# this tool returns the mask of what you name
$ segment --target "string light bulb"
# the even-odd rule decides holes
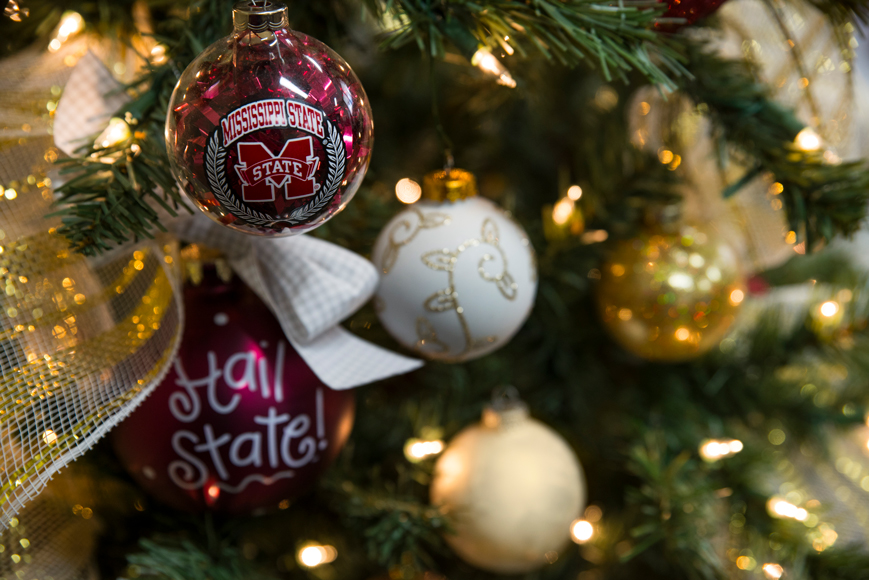
[[[762,568],[763,571],[767,579],[772,580],[778,580],[783,576],[784,572],[783,568],[779,564],[773,563],[765,563]]]
[[[157,43],[150,51],[151,58],[151,62],[158,65],[164,63],[168,61],[166,54],[167,48],[165,45]]]
[[[574,542],[578,544],[583,544],[591,540],[594,535],[594,527],[588,520],[578,519],[571,524],[571,537]]]
[[[583,191],[581,187],[577,185],[573,185],[568,188],[567,193],[567,197],[573,201],[577,201],[582,197]]]
[[[110,120],[109,124],[98,137],[95,143],[99,148],[109,148],[118,145],[131,138],[132,133],[128,124],[122,119],[114,117]]]
[[[498,84],[512,88],[516,88],[517,84],[510,73],[498,59],[486,48],[481,48],[476,51],[470,62],[481,70],[497,77]]]
[[[803,508],[801,508],[781,498],[774,497],[770,499],[767,505],[769,512],[775,517],[793,519],[802,522],[806,521],[810,514]]]
[[[802,151],[807,152],[818,151],[821,147],[822,143],[820,135],[813,129],[809,127],[804,127],[797,135],[794,141],[796,147]]]
[[[404,449],[405,456],[411,463],[417,463],[439,454],[444,450],[445,446],[443,441],[439,439],[427,440],[416,438],[407,439]]]
[[[819,310],[823,317],[830,318],[834,316],[838,313],[839,309],[839,304],[835,301],[831,300],[825,302],[820,305]]]
[[[50,42],[48,47],[50,52],[57,52],[61,47],[63,43],[67,41],[69,37],[77,33],[83,29],[84,25],[84,21],[81,15],[76,12],[67,12],[62,18],[55,37]]]
[[[558,201],[554,206],[552,212],[552,220],[558,225],[564,225],[569,221],[574,211],[574,206],[573,201],[569,198],[565,197]]]
[[[58,438],[57,434],[53,430],[49,429],[43,433],[42,438],[45,444],[49,445],[53,445],[57,442]]]
[[[333,562],[337,557],[337,550],[332,545],[320,545],[313,543],[308,543],[299,549],[297,556],[297,560],[302,567],[313,568]]]
[[[421,186],[415,181],[409,178],[402,178],[396,183],[395,188],[396,197],[403,203],[408,204],[412,204],[420,199],[422,192]]]
[[[699,451],[702,458],[710,463],[739,453],[744,447],[741,441],[733,439],[726,439],[720,440],[710,439],[702,442]]]

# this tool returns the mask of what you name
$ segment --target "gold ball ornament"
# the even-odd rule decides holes
[[[617,342],[627,350],[647,360],[671,362],[683,361],[699,356],[719,344],[733,322],[737,312],[746,295],[745,281],[736,252],[719,234],[709,227],[683,223],[646,230],[633,239],[619,241],[600,270],[600,279],[596,293],[600,314],[605,325]]]
[[[436,464],[430,491],[431,502],[450,517],[455,533],[444,538],[460,558],[474,566],[494,573],[513,574],[529,572],[553,560],[569,541],[570,524],[581,514],[585,501],[585,483],[582,470],[572,450],[557,433],[542,423],[529,417],[526,408],[521,404],[500,410],[486,408],[482,423],[465,428],[454,438]]]

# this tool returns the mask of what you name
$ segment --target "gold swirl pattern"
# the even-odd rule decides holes
[[[433,325],[424,317],[418,317],[416,329],[418,339],[415,346],[418,351],[430,343],[439,349],[436,353],[427,352],[430,356],[444,360],[457,360],[498,340],[497,336],[487,336],[481,339],[474,337],[466,319],[464,307],[460,304],[455,278],[455,268],[461,255],[468,249],[485,245],[493,249],[493,252],[484,254],[480,260],[477,269],[480,276],[485,282],[493,282],[505,299],[512,301],[516,298],[518,285],[508,270],[508,263],[506,254],[500,246],[499,231],[496,223],[490,218],[486,218],[481,225],[481,238],[466,240],[454,250],[444,249],[427,252],[421,256],[422,262],[430,269],[448,273],[448,285],[428,297],[424,303],[424,309],[431,313],[455,312],[462,330],[465,340],[464,348],[459,353],[450,353],[449,346],[439,339]],[[496,273],[490,272],[486,267],[500,262],[502,268]]]
[[[417,208],[411,207],[408,212],[417,219],[413,221],[409,216],[397,222],[389,234],[389,244],[384,254],[382,262],[382,273],[387,275],[395,264],[401,248],[413,241],[420,231],[449,225],[450,217],[446,214],[439,212],[432,212],[424,213]]]

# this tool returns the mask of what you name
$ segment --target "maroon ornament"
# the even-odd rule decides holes
[[[334,460],[351,432],[354,414],[353,391],[334,391],[321,382],[287,341],[279,324],[263,302],[238,279],[223,284],[213,272],[208,273],[202,285],[185,287],[186,325],[178,356],[165,381],[114,431],[114,445],[121,462],[142,488],[158,500],[177,509],[192,511],[207,509],[234,514],[247,514],[296,497],[308,489]]]
[[[685,25],[692,25],[698,20],[710,15],[716,11],[726,0],[659,0],[668,4],[668,9],[662,14],[662,18],[682,18],[687,21],[683,24],[662,23],[656,24],[657,28],[664,31],[675,31]]]
[[[371,112],[365,92],[347,63],[323,43],[287,27],[287,8],[281,3],[263,0],[240,2],[233,8],[234,33],[212,44],[187,67],[173,92],[167,117],[166,138],[171,168],[181,187],[205,214],[222,224],[245,233],[271,236],[299,234],[317,227],[342,210],[357,191],[368,167],[373,139]]]

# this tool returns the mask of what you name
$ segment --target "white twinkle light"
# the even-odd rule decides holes
[[[98,137],[96,143],[100,148],[108,148],[119,144],[129,139],[132,134],[129,125],[122,119],[115,117],[110,120],[109,124],[103,132]]]
[[[559,225],[564,225],[569,221],[574,209],[574,205],[572,200],[568,198],[563,198],[557,202],[553,208],[552,214],[552,218],[555,223]]]
[[[397,198],[403,203],[408,204],[414,203],[420,199],[422,190],[419,184],[413,180],[408,178],[403,178],[396,183],[395,190]]]
[[[741,441],[733,439],[734,440],[707,440],[701,443],[699,451],[702,458],[707,461],[713,462],[723,458],[728,457],[740,452],[744,447]]]
[[[571,526],[571,537],[575,543],[584,543],[590,540],[594,534],[594,528],[592,524],[586,520],[575,520]]]
[[[413,463],[417,463],[429,457],[439,454],[444,450],[445,446],[443,440],[424,440],[412,438],[406,442],[404,449],[406,458]]]
[[[471,63],[483,71],[498,77],[498,84],[512,88],[516,88],[516,82],[503,64],[486,48],[481,48],[472,56]]]
[[[297,560],[301,565],[309,568],[313,568],[334,561],[337,557],[337,551],[333,546],[325,545],[308,544],[300,549],[297,555]]]
[[[81,15],[76,12],[69,12],[62,17],[61,22],[56,35],[50,42],[48,47],[50,52],[57,52],[65,41],[71,36],[81,31],[84,26],[84,21]]]
[[[839,309],[839,304],[834,301],[827,301],[822,303],[820,307],[820,312],[823,316],[828,318],[833,316],[838,313]]]
[[[802,522],[807,521],[809,514],[806,510],[780,498],[772,498],[768,503],[768,507],[772,514],[782,518],[793,519]]]
[[[821,138],[811,127],[806,127],[798,133],[795,139],[795,144],[800,150],[808,152],[813,151],[818,151],[821,147]]]

